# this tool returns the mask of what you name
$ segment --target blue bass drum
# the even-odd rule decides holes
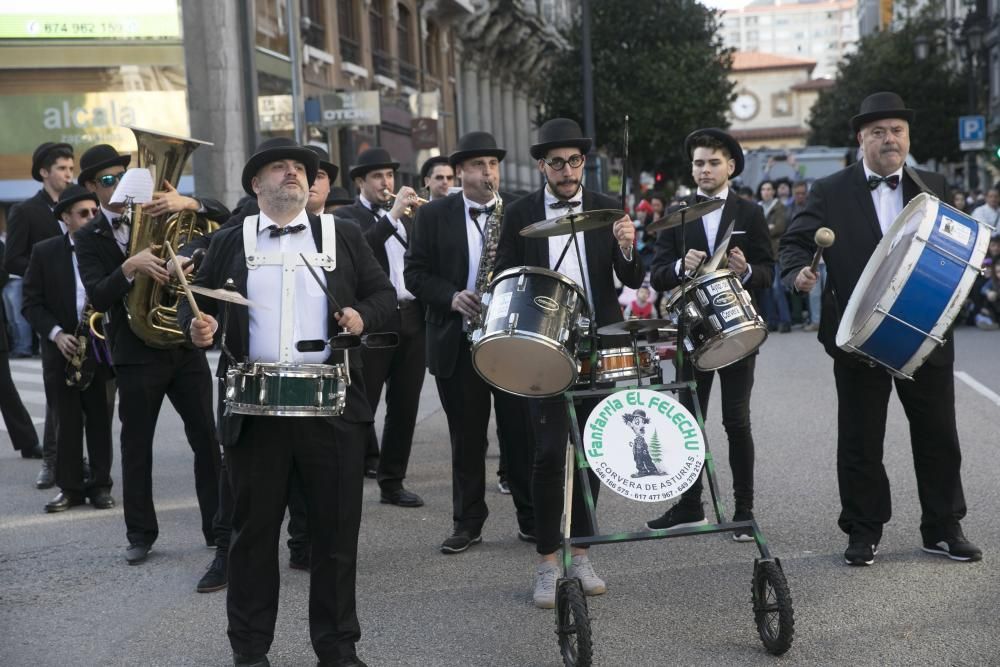
[[[936,347],[944,343],[944,336],[958,315],[980,270],[989,242],[991,229],[925,192],[913,199],[897,217],[871,256],[850,298],[837,332],[836,343],[841,349],[858,354],[884,367],[894,376],[910,379]]]

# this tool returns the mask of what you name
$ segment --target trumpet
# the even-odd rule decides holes
[[[393,200],[397,199],[397,195],[393,193],[387,188],[382,191],[382,195]],[[408,205],[404,210],[404,215],[411,218],[413,214],[413,207]],[[419,207],[428,202],[428,200],[418,196],[416,196],[417,206]]]

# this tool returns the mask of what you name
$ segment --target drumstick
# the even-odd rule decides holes
[[[818,266],[824,249],[832,246],[835,240],[835,233],[830,229],[826,227],[821,227],[814,233],[814,242],[818,245],[809,268],[814,273],[818,270]]]
[[[196,319],[201,320],[203,319],[201,312],[190,289],[182,267],[169,242],[165,242],[165,246],[173,263],[175,272],[187,298]]]

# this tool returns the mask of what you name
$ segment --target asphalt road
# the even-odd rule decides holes
[[[1000,332],[958,331],[957,398],[968,514],[964,530],[986,553],[981,564],[960,564],[920,552],[919,513],[906,423],[897,400],[891,404],[885,462],[893,485],[894,512],[873,568],[846,568],[841,557],[847,541],[835,525],[839,507],[835,479],[835,399],[830,362],[811,333],[774,334],[761,350],[752,407],[757,454],[757,516],[774,554],[782,560],[794,600],[795,642],[788,654],[776,659],[764,651],[753,624],[749,590],[756,547],[714,535],[594,547],[593,560],[610,586],[607,595],[590,599],[596,665],[977,665],[1000,664],[1000,511],[996,452],[1000,397]],[[0,440],[0,665],[230,665],[224,593],[197,594],[193,587],[214,555],[201,544],[190,455],[177,414],[165,405],[157,434],[154,481],[161,536],[148,563],[129,568],[122,557],[126,543],[120,509],[101,511],[84,508],[46,516],[41,507],[54,493],[32,488],[38,462],[22,460]],[[458,556],[443,556],[437,548],[450,529],[450,481],[447,431],[432,379],[426,383],[407,486],[428,501],[420,510],[379,505],[375,483],[366,482],[357,593],[363,636],[357,649],[369,665],[478,665],[559,666],[553,612],[534,609],[530,595],[534,549],[517,540],[512,502],[491,487],[487,496],[492,513],[484,531],[484,544]],[[306,627],[308,576],[282,567],[281,605],[271,659],[275,666],[315,665]],[[636,529],[667,506],[632,502],[605,491],[599,509],[602,531]],[[38,361],[12,362],[16,381],[33,415],[40,418],[44,407]],[[718,456],[721,489],[731,488],[715,391],[707,436]],[[498,463],[493,445],[486,466],[491,479]],[[117,462],[114,495],[121,499]]]

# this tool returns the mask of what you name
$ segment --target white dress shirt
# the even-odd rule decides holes
[[[413,301],[415,297],[405,286],[403,275],[404,259],[406,248],[403,244],[408,243],[408,239],[405,227],[386,210],[385,216],[394,227],[396,235],[392,235],[384,242],[384,246],[389,266],[389,278],[396,291],[397,301]],[[360,202],[371,210],[372,204],[363,195],[359,195]]]
[[[893,190],[884,182],[880,183],[877,188],[871,191],[871,196],[874,204],[882,234],[886,233],[903,209],[903,197],[902,166],[890,175],[897,175],[900,179],[898,186]],[[864,164],[866,180],[871,176],[882,177],[870,170],[868,166]]]
[[[582,268],[570,233],[548,238],[548,256],[549,268],[566,276],[582,289],[587,289],[587,298],[589,303],[594,303],[588,274],[588,279],[585,284],[583,279],[584,273],[587,269],[587,262],[585,236],[582,232],[576,235],[583,264]],[[578,213],[582,212],[582,187],[569,201],[575,204],[572,208],[551,208],[550,204],[560,201],[546,186],[544,192],[545,220],[558,218],[571,212]],[[569,245],[561,264],[556,268],[559,259],[568,243]]]
[[[463,195],[464,214],[466,221],[466,228],[469,253],[468,273],[465,289],[474,292],[483,246],[486,225],[487,215],[481,214],[474,220],[470,213],[470,208],[488,208],[496,205],[496,198],[485,204],[479,204],[470,200]]]
[[[268,308],[249,308],[249,361],[272,363],[279,361],[282,302],[282,267],[278,265],[264,265],[248,271],[247,298]],[[295,272],[295,285],[291,310],[294,314],[293,341],[325,339],[331,337],[327,327],[328,309],[327,297],[306,266],[298,266]],[[274,223],[261,211],[258,222],[257,253],[318,253],[307,214],[304,210],[287,225],[305,224],[306,228],[300,232],[271,237],[268,227]],[[329,355],[329,351],[301,352],[292,348],[291,357],[294,363],[322,363]],[[322,280],[324,274],[319,272]]]
[[[724,206],[716,210],[701,217],[708,245],[708,255],[710,259],[714,252],[721,222]],[[696,194],[709,199],[714,199],[727,200],[729,193],[728,185],[714,196],[708,195],[699,188]],[[746,272],[740,278],[742,283],[746,284],[749,280],[752,273],[752,268],[748,261]],[[681,258],[675,264],[675,273],[680,274],[683,258]]]
[[[79,321],[82,316],[86,301],[86,294],[84,286],[80,277],[77,258],[75,252],[75,245],[72,235],[69,235],[69,241],[71,246],[74,250],[71,254],[75,281],[75,301],[77,320]],[[52,329],[47,336],[50,341],[55,342],[56,336],[64,330],[58,323]]]

